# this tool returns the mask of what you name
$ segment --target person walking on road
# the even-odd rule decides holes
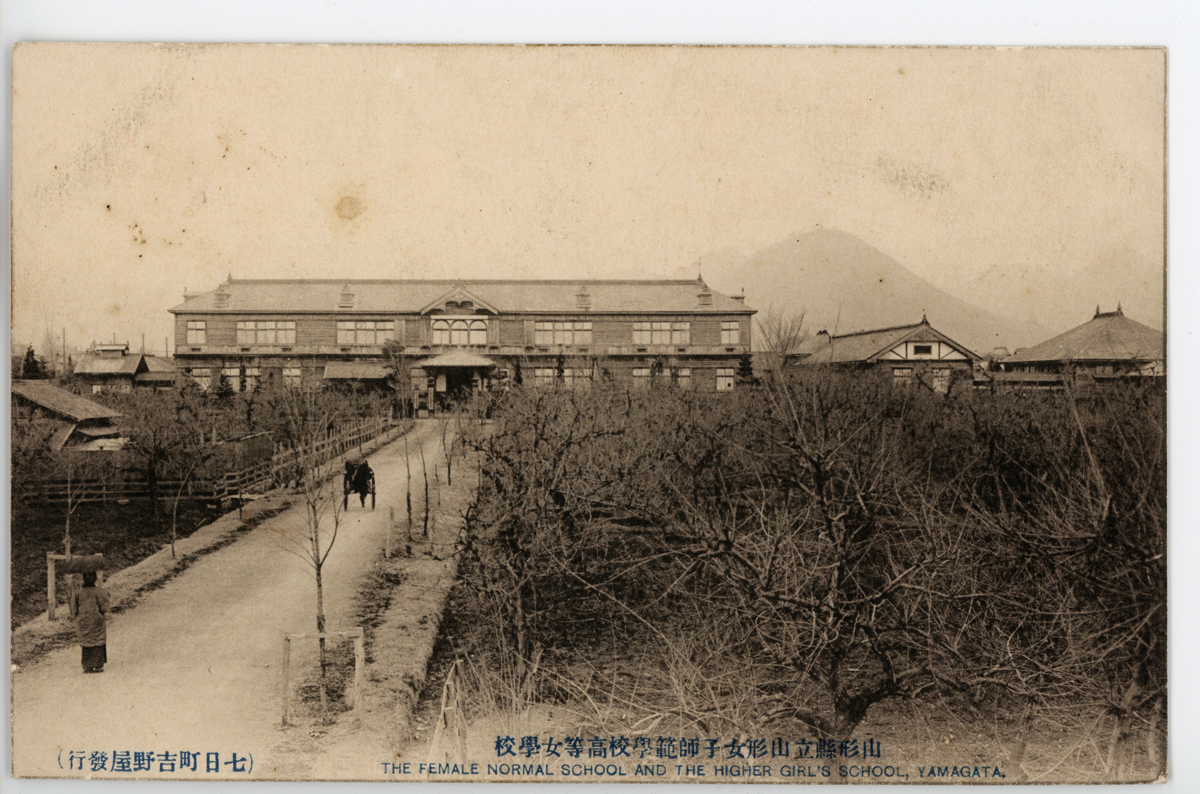
[[[106,647],[106,614],[109,610],[110,600],[107,591],[96,583],[96,572],[84,572],[83,577],[83,587],[72,595],[70,602],[70,612],[75,621],[78,640],[82,648],[82,664],[84,673],[101,673],[107,660]]]

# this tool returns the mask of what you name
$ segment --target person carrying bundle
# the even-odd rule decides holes
[[[75,622],[78,640],[82,649],[82,664],[84,673],[101,673],[107,660],[106,647],[106,615],[109,610],[110,602],[109,595],[103,586],[97,585],[95,572],[83,572],[83,587],[72,595],[70,601],[70,613]]]

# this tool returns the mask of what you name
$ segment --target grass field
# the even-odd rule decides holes
[[[171,517],[169,507],[160,505],[160,521],[154,521],[149,502],[133,501],[123,506],[114,502],[81,504],[71,517],[72,550],[74,554],[104,554],[111,573],[134,564],[157,552],[171,541]],[[19,626],[46,610],[46,552],[62,553],[65,522],[64,510],[57,506],[33,507],[14,505],[11,528],[11,551],[12,626]],[[180,503],[177,522],[179,537],[185,537],[220,516],[219,511],[200,502]],[[65,592],[60,579],[60,595]]]

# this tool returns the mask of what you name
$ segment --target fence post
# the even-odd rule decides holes
[[[354,692],[354,701],[355,721],[360,724],[365,710],[363,706],[362,683],[365,665],[364,634],[363,629],[360,627],[355,638],[354,652],[355,656],[355,668],[353,688]]]
[[[385,558],[390,558],[392,546],[392,539],[394,524],[394,506],[389,506],[389,517],[385,545]]]
[[[281,726],[285,728],[288,724],[289,669],[290,661],[291,639],[289,635],[285,634],[283,638],[282,692],[282,707]]]
[[[48,620],[52,621],[56,621],[56,564],[51,552],[47,552],[47,584]]]

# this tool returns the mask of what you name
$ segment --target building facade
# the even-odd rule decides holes
[[[918,324],[835,335],[822,331],[806,341],[799,352],[800,364],[807,366],[821,365],[858,369],[871,369],[884,372],[897,385],[922,385],[941,393],[949,392],[953,382],[960,380],[970,381],[980,358],[976,353],[933,328],[924,315]]]
[[[1155,381],[1165,376],[1165,336],[1162,332],[1126,317],[1119,304],[1115,311],[1101,312],[1098,306],[1092,319],[1064,333],[1009,356],[997,357],[981,378],[987,385],[1024,388],[1062,388],[1067,385],[1084,388],[1120,381]]]
[[[189,295],[170,311],[175,317],[175,360],[182,373],[207,390],[224,379],[237,389],[255,388],[272,380],[287,385],[406,378],[426,407],[468,390],[510,384],[576,386],[600,380],[646,389],[656,382],[710,392],[733,389],[738,358],[750,351],[753,309],[746,307],[742,296],[731,297],[711,290],[702,280],[586,281],[528,280],[411,281],[229,280],[210,292]]]
[[[135,389],[169,390],[176,387],[175,366],[171,361],[142,353],[130,354],[128,343],[95,343],[87,355],[82,357],[74,369],[74,374],[94,395],[106,392],[128,393]]]

